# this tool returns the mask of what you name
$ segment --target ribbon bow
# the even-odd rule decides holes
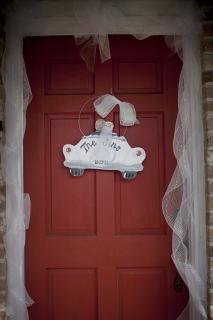
[[[123,126],[132,126],[135,124],[139,124],[139,122],[136,117],[136,112],[134,107],[131,103],[122,101],[117,98],[116,97],[109,94],[105,94],[107,95],[103,95],[94,101],[94,106],[97,113],[103,118],[105,118],[112,110],[116,105],[119,105],[120,113],[120,124]]]
[[[81,49],[80,50],[80,55],[81,57],[85,62],[89,71],[93,72],[94,71],[96,52],[97,46],[98,44],[101,60],[102,63],[111,58],[108,35],[102,35],[98,34],[96,35],[88,35],[77,37],[76,35],[75,40],[75,41],[77,45],[82,45]]]
[[[96,53],[96,49],[98,46],[102,63],[107,60],[111,58],[110,52],[109,39],[108,34],[115,34],[115,28],[114,26],[115,20],[119,25],[122,24],[126,34],[132,33],[129,27],[127,29],[127,19],[126,17],[120,8],[116,3],[108,1],[96,0],[86,0],[88,1],[80,0],[72,0],[73,10],[74,16],[79,25],[83,26],[85,32],[75,34],[75,40],[78,45],[81,45],[80,54],[82,58],[85,62],[89,71],[94,71]]]

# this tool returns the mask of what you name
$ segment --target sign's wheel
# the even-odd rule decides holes
[[[135,178],[137,176],[137,172],[133,171],[124,171],[126,172],[122,172],[122,174],[123,178],[127,180],[131,180]]]
[[[75,168],[71,168],[70,171],[71,175],[74,176],[82,176],[84,173],[84,169]]]

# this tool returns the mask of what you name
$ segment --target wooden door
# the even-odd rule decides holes
[[[110,36],[110,42],[112,59],[102,64],[98,56],[94,74],[87,71],[72,37],[43,37],[25,38],[24,43],[24,52],[27,70],[33,94],[33,100],[27,112],[27,126],[24,149],[25,191],[31,193],[32,207],[30,227],[27,233],[26,258],[26,268],[27,288],[35,303],[30,309],[30,320],[174,320],[186,304],[187,292],[185,288],[178,294],[174,288],[174,280],[177,273],[171,261],[171,232],[164,220],[161,208],[161,201],[175,166],[172,144],[177,108],[177,95],[178,81],[181,65],[179,58],[168,50],[162,37],[153,37],[140,41],[130,36]],[[76,144],[81,137],[78,125],[79,111],[83,104],[88,101],[81,115],[81,128],[86,135],[94,131],[94,123],[97,116],[93,111],[91,98],[111,92],[120,99],[134,104],[141,124],[127,129],[126,137],[132,147],[141,146],[146,150],[147,158],[144,163],[144,171],[131,181],[123,180],[121,173],[89,170],[81,177],[72,177],[63,165],[62,147],[66,143]],[[114,121],[116,131],[122,134],[124,129],[119,126],[118,110],[114,110],[108,118]]]

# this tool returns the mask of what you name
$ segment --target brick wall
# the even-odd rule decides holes
[[[204,117],[205,139],[205,149],[206,171],[206,200],[207,214],[206,218],[207,224],[207,241],[208,263],[208,309],[208,313],[209,319],[213,319],[213,3],[206,1],[202,1],[201,4],[203,12],[204,12],[203,25],[202,54],[203,82],[203,97]]]
[[[4,246],[5,224],[5,186],[3,181],[1,169],[0,172],[0,320],[4,319],[5,310],[6,290],[6,269],[5,252]],[[2,142],[3,137],[2,130],[3,115],[4,97],[4,90],[2,80],[0,76],[0,145]],[[2,57],[4,49],[4,35],[2,31],[2,24],[0,27],[0,65],[1,63]]]
[[[0,320],[6,319],[5,318],[5,312],[6,290],[6,270],[5,249],[4,245],[5,225],[5,187],[3,179],[1,169],[0,172]],[[0,143],[1,145],[3,139],[2,128],[3,118],[4,98],[4,90],[2,80],[0,76]],[[0,66],[1,64],[4,48],[4,42],[3,21],[4,21],[1,11],[0,13],[0,22],[1,20],[0,27]]]

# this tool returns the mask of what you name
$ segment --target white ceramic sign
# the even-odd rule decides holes
[[[143,170],[143,166],[142,164],[146,156],[144,149],[139,147],[131,148],[125,137],[121,137],[114,134],[101,134],[100,132],[96,132],[88,136],[84,136],[76,145],[66,144],[63,147],[63,153],[65,158],[64,165],[70,169],[70,173],[75,176],[80,176],[84,173],[84,169],[119,170],[125,179],[133,179],[137,174],[137,172]]]

